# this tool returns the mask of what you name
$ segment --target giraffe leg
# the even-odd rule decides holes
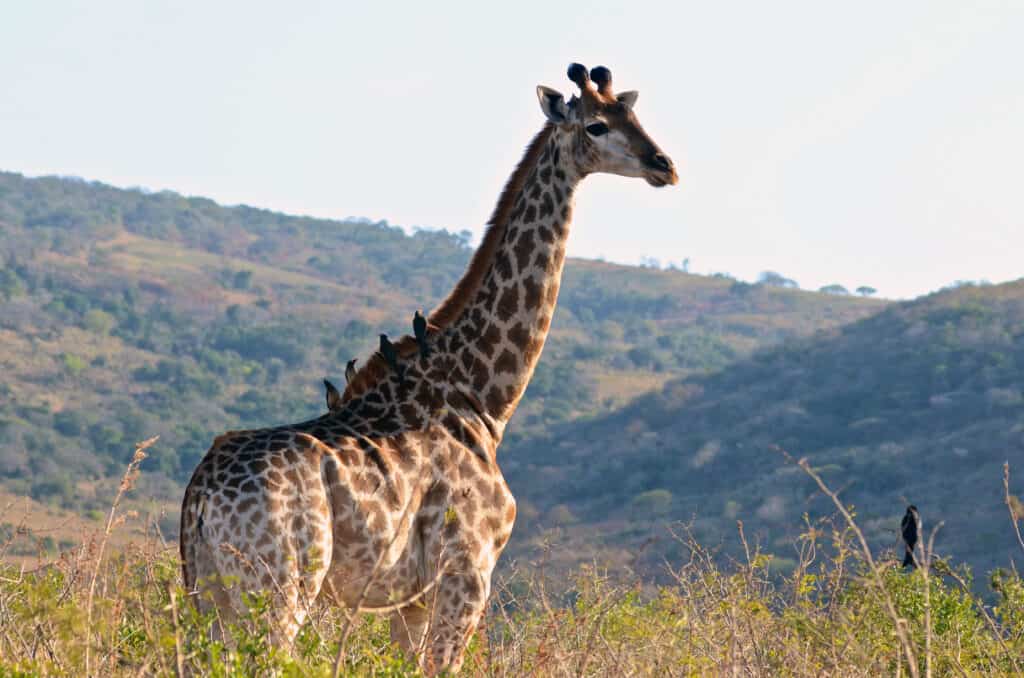
[[[208,545],[202,542],[192,553],[194,560],[190,563],[195,573],[194,589],[188,592],[200,614],[205,615],[214,614],[215,618],[210,628],[210,641],[230,641],[230,636],[227,632],[227,626],[236,622],[241,603],[231,592],[231,588],[218,570],[215,557]]]
[[[403,608],[390,616],[390,626],[391,640],[405,651],[409,656],[415,656],[422,652],[429,619],[429,612],[425,604],[416,604]]]
[[[271,639],[273,644],[279,647],[291,647],[318,594],[323,577],[326,572],[325,567],[323,571],[296,576],[282,585],[281,589],[273,599],[275,604],[270,612],[272,635]]]
[[[270,594],[273,602],[269,612],[271,620],[272,640],[279,647],[290,647],[318,597],[330,565],[331,536],[327,517],[313,513],[305,515],[305,530],[299,530],[301,539],[285,538],[278,546],[281,556],[275,559],[267,552],[258,557],[257,566],[262,568],[259,588]]]
[[[433,607],[429,612],[429,625],[426,642],[426,651],[421,658],[422,668],[427,675],[435,675],[443,671],[458,672],[462,665],[466,648],[484,613],[489,592],[488,579],[475,572],[446,575],[440,583]]]
[[[278,647],[290,647],[320,589],[330,565],[333,540],[323,487],[308,481],[303,488],[289,487],[290,496],[274,497],[267,494],[251,493],[245,501],[229,505],[211,506],[203,516],[207,527],[189,544],[195,565],[188,568],[197,574],[200,609],[217,608],[221,622],[218,632],[224,637],[227,624],[244,621],[250,615],[243,594],[260,592],[268,597],[267,617],[270,622],[271,640]],[[272,505],[289,501],[289,511],[271,510]]]
[[[246,619],[249,613],[243,594],[261,592],[269,597],[270,605],[266,613],[270,624],[271,642],[278,647],[290,647],[320,591],[329,564],[282,544],[281,548],[282,558],[268,561],[264,554],[242,551],[236,547],[226,547],[216,560],[210,559],[210,567],[199,568],[197,604],[201,613],[216,609],[217,621],[213,626],[213,639],[229,640],[228,626],[239,623]]]

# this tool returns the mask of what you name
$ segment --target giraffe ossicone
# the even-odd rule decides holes
[[[674,164],[641,128],[633,110],[636,92],[612,93],[610,70],[573,64],[568,71],[580,91],[567,103],[559,91],[539,85],[536,93],[547,122],[530,144],[501,193],[486,232],[463,277],[428,317],[424,337],[387,342],[389,355],[374,354],[349,376],[345,390],[323,417],[295,424],[219,435],[192,475],[182,504],[180,542],[184,581],[201,607],[217,606],[223,620],[240,611],[242,592],[263,589],[274,596],[273,617],[276,641],[291,644],[311,605],[319,596],[349,607],[390,612],[393,640],[415,654],[426,673],[459,670],[467,642],[481,620],[490,591],[492,571],[510,536],[516,513],[515,501],[501,473],[496,454],[506,426],[526,388],[544,346],[558,296],[575,189],[586,175],[602,172],[643,179],[655,187],[678,183]]]

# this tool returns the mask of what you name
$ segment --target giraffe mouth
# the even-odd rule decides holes
[[[658,187],[662,187],[668,185],[674,185],[678,183],[678,177],[675,166],[671,159],[666,155],[659,151],[645,161],[645,170],[643,173],[644,178],[651,186]]]
[[[644,178],[649,185],[658,188],[668,185],[676,185],[678,182],[678,177],[674,169],[667,171],[649,171],[644,173]]]

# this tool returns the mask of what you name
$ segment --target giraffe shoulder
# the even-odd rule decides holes
[[[214,449],[218,449],[233,443],[237,444],[252,437],[254,431],[246,430],[230,430],[216,436],[211,447]]]
[[[309,448],[321,451],[329,450],[329,448],[321,439],[309,433],[298,431],[294,433],[296,446],[302,448]]]

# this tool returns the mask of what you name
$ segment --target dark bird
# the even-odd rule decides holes
[[[341,394],[335,386],[328,380],[324,379],[323,381],[326,389],[326,401],[328,410],[333,412],[341,408]]]
[[[915,505],[909,505],[901,523],[901,531],[906,550],[903,562],[904,567],[915,567],[913,552],[919,538],[921,531],[921,520]]]
[[[427,342],[428,323],[426,318],[423,314],[421,310],[417,310],[414,315],[413,324],[413,328],[416,341],[419,347],[420,355],[424,358],[429,357],[429,348]]]
[[[400,369],[398,362],[398,354],[395,346],[391,343],[386,334],[381,334],[379,351],[382,356],[391,369],[399,375],[400,381],[403,377],[403,370]]]
[[[346,365],[345,374],[346,382],[351,382],[355,376],[356,372],[355,364],[356,366],[357,359],[353,359],[348,361]]]

